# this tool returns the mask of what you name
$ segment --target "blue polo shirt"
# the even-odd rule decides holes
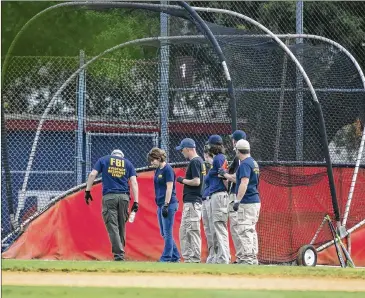
[[[98,173],[102,173],[102,183],[103,189],[102,194],[105,195],[109,193],[124,193],[129,195],[130,191],[128,182],[131,176],[137,176],[136,172],[134,167],[130,161],[122,157],[116,156],[107,155],[107,156],[102,157],[95,163],[94,168]]]
[[[246,192],[243,197],[240,203],[247,204],[256,203],[260,203],[258,188],[259,178],[259,167],[256,161],[252,157],[248,157],[241,162],[239,167],[236,173],[236,193],[237,195],[241,182],[241,178],[249,178],[249,181]]]
[[[177,202],[175,184],[175,174],[172,168],[169,164],[167,164],[162,169],[158,167],[155,171],[154,179],[155,197],[155,201],[158,207],[164,206],[167,187],[167,182],[173,182],[173,185],[171,198],[170,203],[175,203]]]
[[[222,178],[218,177],[218,172],[219,168],[223,168],[226,169],[228,168],[228,164],[226,159],[224,155],[221,153],[215,156],[214,155],[212,167],[209,172],[208,174],[209,178],[209,186],[210,184],[209,191],[209,196],[210,196],[215,193],[223,191],[227,191]]]

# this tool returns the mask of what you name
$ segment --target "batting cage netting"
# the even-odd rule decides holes
[[[232,131],[232,116],[236,114],[237,128],[246,131],[252,150],[252,156],[259,162],[261,175],[259,188],[262,205],[258,226],[259,242],[259,262],[264,263],[282,263],[294,261],[301,246],[310,243],[326,214],[334,216],[318,113],[311,91],[293,60],[273,38],[242,19],[233,16],[231,27],[206,22],[222,49],[233,84],[236,109],[232,114],[232,99],[228,96],[226,76],[215,49],[187,15],[179,10],[181,17],[169,15],[164,38],[157,38],[161,33],[152,29],[139,39],[107,52],[82,69],[84,65],[93,59],[84,48],[77,57],[10,57],[2,90],[5,107],[6,136],[11,180],[5,178],[2,167],[2,248],[7,248],[19,235],[18,225],[28,224],[51,205],[66,191],[85,182],[96,160],[117,148],[139,169],[148,166],[146,156],[152,147],[159,146],[167,151],[169,162],[180,166],[186,160],[174,149],[184,137],[196,140],[198,153],[202,155],[203,146],[211,134],[218,134],[223,137],[228,159],[232,162],[234,155],[230,135]],[[341,220],[344,216],[364,128],[364,107],[365,89],[358,70],[346,54],[334,45],[320,39],[279,34],[279,37],[301,63],[313,86],[323,111]],[[363,153],[346,226],[349,230],[365,218],[365,157]],[[319,246],[332,240],[330,229],[324,228],[312,244]],[[161,15],[157,12],[143,12],[146,17],[157,18]],[[11,221],[9,204],[14,208],[15,222]],[[12,198],[6,195],[6,188],[10,184]],[[209,22],[209,14],[205,13],[201,16]]]

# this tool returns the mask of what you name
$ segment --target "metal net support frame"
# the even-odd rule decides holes
[[[129,45],[142,43],[150,41],[172,40],[191,39],[191,40],[198,39],[204,39],[204,36],[200,35],[201,36],[181,36],[159,37],[145,38],[127,42],[116,46],[109,49],[96,56],[83,65],[74,73],[69,77],[56,93],[50,101],[49,106],[52,106],[53,102],[59,95],[76,76],[94,62],[98,59],[111,52],[121,48]],[[279,35],[280,38],[298,38],[298,35]],[[43,126],[43,121],[41,121],[38,128],[38,133],[39,131],[38,137],[41,132],[42,124]],[[322,39],[322,37],[314,36],[306,36],[307,38]],[[37,143],[34,143],[33,150],[33,157],[35,153]],[[43,118],[44,119],[46,118],[48,111],[46,108]],[[267,37],[267,35],[259,35],[256,37]],[[38,138],[34,140],[38,143]],[[242,36],[243,39],[246,36]],[[360,67],[358,71],[361,71]],[[30,160],[33,162],[33,159]],[[359,154],[363,152],[361,151]],[[358,162],[359,164],[359,159]]]
[[[338,48],[350,58],[359,72],[365,91],[365,78],[363,73],[355,58],[343,47],[339,44],[327,38],[315,35],[297,34],[281,34],[275,35],[265,27],[248,17],[238,13],[227,10],[211,8],[192,7],[197,11],[214,12],[232,15],[245,20],[257,26],[264,31],[268,33],[290,57],[296,64],[298,68],[304,71],[299,62],[290,50],[279,38],[305,38],[321,40],[330,44]],[[95,57],[76,72],[65,82],[52,98],[41,118],[38,128],[40,132],[43,125],[44,119],[47,115],[55,99],[70,82],[84,69],[92,62],[108,53],[127,45],[136,44],[154,40],[165,40],[162,38],[157,37],[153,38],[148,38],[127,42],[107,50]],[[58,4],[39,13],[26,23],[22,29],[21,29],[11,45],[8,54],[10,53],[22,32],[29,24],[33,20],[45,12],[59,7],[85,5],[106,4],[116,5],[119,7],[127,7],[131,4],[136,5],[136,3],[97,2],[74,2],[70,3],[66,3]],[[362,136],[359,150],[354,171],[343,220],[342,226],[346,225],[356,183],[358,171],[363,151],[365,140],[365,131],[364,129]],[[34,141],[28,164],[27,171],[31,169],[36,148],[38,143],[39,133],[35,137]],[[180,7],[168,5],[145,5],[143,4],[138,7],[149,6],[163,8],[163,7],[170,8],[181,9]],[[309,86],[313,97],[318,102],[315,91],[308,77],[307,78],[310,84]],[[347,231],[347,233],[350,233],[365,223],[362,221]],[[4,62],[3,73],[4,76],[6,70],[8,55],[7,55]],[[187,36],[177,37],[186,39],[190,37]],[[170,37],[166,38],[171,40],[175,37]],[[306,75],[303,75],[305,80]]]
[[[327,165],[327,172],[330,183],[330,188],[333,207],[337,224],[340,225],[339,220],[340,218],[335,188],[331,161],[329,155],[328,145],[325,125],[321,108],[317,95],[309,78],[299,61],[287,46],[272,32],[267,28],[258,22],[247,16],[228,10],[212,8],[192,7],[195,11],[206,12],[221,13],[226,14],[243,19],[247,22],[257,27],[269,35],[279,45],[295,64],[306,82],[311,94],[320,118],[320,124],[325,154]],[[55,100],[71,81],[84,69],[90,64],[106,54],[125,46],[139,43],[135,41],[130,41],[111,48],[96,56],[79,68],[76,72],[72,74],[53,96],[42,115],[36,132],[28,162],[16,213],[15,218],[16,224],[20,213],[19,206],[24,203],[25,195],[30,174],[41,130],[47,116]],[[138,8],[169,13],[168,9],[175,9],[184,10],[183,6],[152,4],[109,2],[67,2],[65,3],[57,4],[40,12],[30,19],[20,30],[14,39],[10,46],[4,61],[2,77],[4,76],[8,64],[8,60],[17,40],[19,39],[23,31],[28,27],[30,23],[41,15],[49,11],[60,7],[77,6],[88,6],[109,5],[113,8]],[[164,39],[148,39],[140,39],[139,42],[156,40],[160,41]],[[226,68],[224,68],[226,74]]]

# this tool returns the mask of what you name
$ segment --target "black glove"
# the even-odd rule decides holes
[[[85,191],[85,200],[87,205],[89,205],[89,200],[93,201],[93,199],[91,195],[90,191]]]
[[[233,206],[233,210],[236,211],[238,211],[240,202],[235,202]]]
[[[225,169],[221,168],[218,169],[218,174],[223,177],[224,177],[224,176],[227,172]]]
[[[177,177],[176,181],[179,183],[183,184],[183,182],[184,178],[182,177]]]
[[[136,212],[138,211],[139,205],[137,202],[134,202],[131,209],[132,213],[133,211]]]
[[[165,204],[162,209],[162,216],[165,218],[169,217],[168,216],[168,204]]]

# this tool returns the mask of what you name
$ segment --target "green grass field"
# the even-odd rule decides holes
[[[22,298],[55,297],[59,298],[64,297],[79,297],[98,298],[102,297],[113,298],[149,298],[153,297],[164,298],[168,298],[172,297],[177,298],[239,298],[243,297],[264,298],[314,298],[318,297],[325,298],[339,298],[344,297],[348,298],[363,297],[364,293],[339,292],[287,291],[273,291],[231,290],[203,290],[167,289],[125,288],[121,289],[113,288],[89,288],[55,287],[27,287],[3,286],[2,292],[3,297]]]
[[[3,276],[8,272],[17,274],[18,272],[39,273],[69,273],[74,272],[92,275],[98,273],[118,274],[122,278],[127,275],[152,275],[157,278],[163,278],[167,275],[183,276],[202,275],[209,279],[209,275],[213,277],[227,276],[262,277],[277,277],[288,278],[288,284],[295,278],[306,278],[303,282],[308,282],[307,278],[337,280],[344,282],[352,280],[365,281],[365,269],[317,267],[273,266],[252,266],[197,264],[144,262],[113,262],[91,261],[51,261],[29,260],[2,260]],[[147,285],[126,288],[104,287],[104,283],[99,287],[93,287],[92,283],[89,287],[57,286],[24,286],[21,281],[17,286],[3,285],[2,290],[3,297],[9,298],[24,297],[28,298],[43,297],[54,297],[59,298],[63,297],[92,298],[108,297],[149,298],[155,297],[162,298],[172,297],[177,298],[231,298],[246,297],[261,298],[266,297],[279,298],[317,298],[364,297],[364,292],[340,292],[315,291],[265,290],[237,290],[195,289],[181,288],[177,289],[167,288],[154,288]],[[20,275],[20,280],[26,276]]]
[[[143,262],[113,262],[91,261],[51,261],[29,260],[2,260],[2,271],[37,272],[89,272],[130,273],[137,274],[150,273],[199,275],[224,275],[247,276],[284,277],[298,277],[356,279],[365,279],[365,268],[349,268],[309,267],[283,266],[257,266],[225,265],[198,264]]]

